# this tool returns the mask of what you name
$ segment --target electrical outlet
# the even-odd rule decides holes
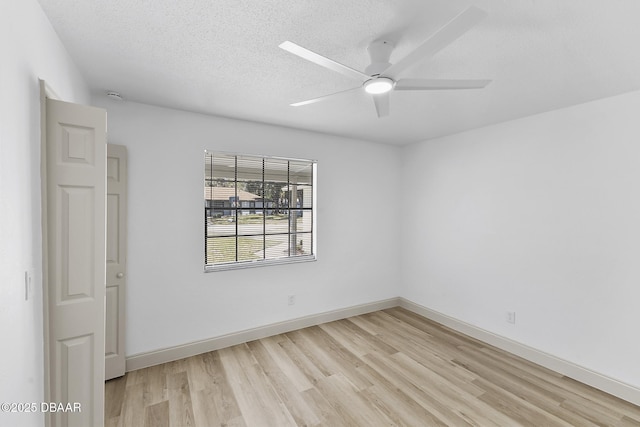
[[[296,295],[289,295],[288,298],[288,305],[294,305],[296,302]]]
[[[514,312],[507,312],[507,319],[506,319],[508,323],[515,324],[516,322],[516,313]]]

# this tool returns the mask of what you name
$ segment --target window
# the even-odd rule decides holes
[[[316,162],[308,160],[242,155],[205,151],[204,160],[204,251],[205,271],[211,271],[283,263],[315,260],[315,188]]]

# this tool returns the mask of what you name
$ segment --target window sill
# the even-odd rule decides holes
[[[311,255],[306,255],[291,257],[269,260],[260,260],[237,262],[213,265],[206,265],[203,272],[207,273],[220,271],[235,270],[259,267],[288,264],[307,262],[313,262],[317,260],[316,254]]]

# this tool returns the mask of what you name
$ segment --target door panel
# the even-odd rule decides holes
[[[58,196],[56,202],[59,208],[60,232],[60,249],[67,257],[60,267],[59,272],[60,276],[58,280],[61,285],[58,303],[79,298],[93,298],[95,294],[95,287],[92,279],[95,274],[95,266],[93,261],[95,254],[93,246],[95,241],[85,237],[92,234],[95,224],[95,217],[93,204],[95,199],[94,187],[62,186],[61,184],[58,188]]]
[[[107,232],[106,255],[106,312],[105,371],[107,380],[124,375],[125,371],[125,355],[124,344],[126,265],[126,206],[127,164],[126,147],[120,145],[108,144],[106,173],[107,177]]]
[[[46,99],[46,236],[47,248],[46,255],[48,320],[47,339],[48,381],[47,398],[49,402],[82,405],[79,412],[46,412],[50,426],[99,426],[103,424],[104,390],[105,236],[105,220],[106,112],[101,109]]]

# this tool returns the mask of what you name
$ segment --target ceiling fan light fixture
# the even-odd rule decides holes
[[[365,91],[370,94],[377,95],[386,93],[392,90],[395,82],[391,79],[386,77],[377,77],[366,81],[363,86]]]

